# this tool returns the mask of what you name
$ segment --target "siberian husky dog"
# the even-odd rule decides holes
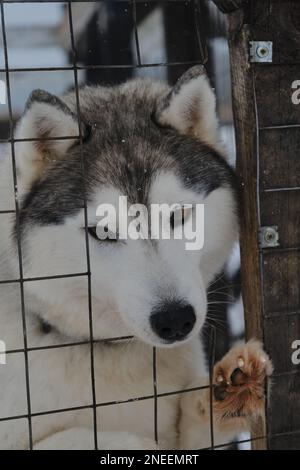
[[[1,210],[14,211],[14,189],[17,182],[17,216],[13,213],[1,213],[1,281],[11,281],[0,284],[0,339],[7,349],[6,364],[0,364],[0,447],[7,449],[25,449],[30,446],[29,435],[34,449],[94,449],[96,439],[99,449],[197,449],[210,447],[213,427],[213,444],[222,446],[261,416],[264,408],[264,379],[272,370],[271,363],[257,341],[235,346],[214,368],[212,376],[214,387],[210,392],[206,360],[202,349],[201,332],[207,309],[206,291],[228,258],[238,234],[237,198],[234,174],[219,151],[215,98],[203,68],[198,65],[185,73],[173,88],[151,80],[138,79],[113,87],[86,87],[59,98],[41,90],[32,93],[16,129],[14,147],[6,149],[1,168]],[[118,239],[118,226],[113,236],[104,240],[97,237],[97,209],[101,203],[117,207],[120,196],[126,196],[131,204],[193,204],[204,204],[204,244],[202,250],[187,250],[183,239]],[[14,161],[17,181],[12,179]]]

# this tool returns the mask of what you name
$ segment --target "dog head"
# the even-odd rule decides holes
[[[24,276],[31,278],[48,277],[26,283],[27,294],[39,300],[44,307],[39,313],[45,320],[70,336],[84,338],[89,336],[89,303],[92,310],[93,334],[96,339],[133,335],[152,345],[165,346],[178,344],[199,333],[206,316],[206,289],[228,257],[237,233],[237,215],[233,172],[218,151],[215,98],[202,67],[195,67],[184,74],[174,88],[149,80],[134,80],[115,87],[85,87],[60,99],[40,90],[32,92],[16,132],[16,158],[19,186],[22,192],[18,227],[23,247]],[[120,235],[120,197],[125,198],[129,206],[138,203],[138,215],[128,211],[124,221],[137,227],[145,218],[144,209],[150,213],[153,204],[175,204],[166,219],[172,234],[177,226],[184,226],[188,217],[192,218],[195,206],[204,204],[204,246],[200,249],[187,249],[185,238],[155,239],[141,235],[121,240]],[[103,227],[108,234],[106,239],[99,239],[99,206],[115,208],[116,220],[107,215]],[[186,204],[191,208],[186,214]]]

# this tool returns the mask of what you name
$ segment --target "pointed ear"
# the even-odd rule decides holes
[[[156,113],[156,119],[159,124],[173,127],[177,129],[180,133],[193,136],[211,145],[216,146],[218,139],[217,135],[218,127],[218,122],[215,109],[216,105],[215,96],[211,88],[203,66],[197,65],[185,72],[168,94],[162,100],[159,104]]]
[[[28,184],[39,177],[43,172],[48,164],[64,156],[70,147],[79,141],[79,131],[78,118],[61,99],[43,90],[34,90],[27,101],[24,113],[19,122],[16,131],[16,139],[38,139],[34,141],[17,142],[16,147],[16,157],[18,170],[21,178],[24,178]],[[68,140],[63,138],[68,136]]]

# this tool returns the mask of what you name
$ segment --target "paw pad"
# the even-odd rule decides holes
[[[235,368],[230,377],[230,382],[231,380],[232,385],[236,386],[240,386],[245,384],[247,382],[248,376],[239,368]]]
[[[243,417],[256,417],[263,414],[264,410],[265,382],[265,378],[272,373],[272,365],[268,357],[263,351],[259,342],[255,341],[251,341],[243,345],[238,345],[231,349],[222,360],[215,365],[214,374],[214,388],[215,408],[220,414],[222,418]]]
[[[228,393],[226,389],[227,387],[227,385],[225,383],[214,387],[214,397],[216,401],[223,401],[228,395]]]

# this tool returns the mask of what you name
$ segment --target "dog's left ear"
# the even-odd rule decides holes
[[[210,86],[204,66],[199,65],[193,67],[183,74],[172,89],[162,100],[159,104],[155,114],[156,121],[163,126],[170,126],[176,128],[180,133],[192,136],[211,145],[216,146],[218,139],[217,135],[218,127],[218,122],[216,114],[216,102],[214,92]]]

